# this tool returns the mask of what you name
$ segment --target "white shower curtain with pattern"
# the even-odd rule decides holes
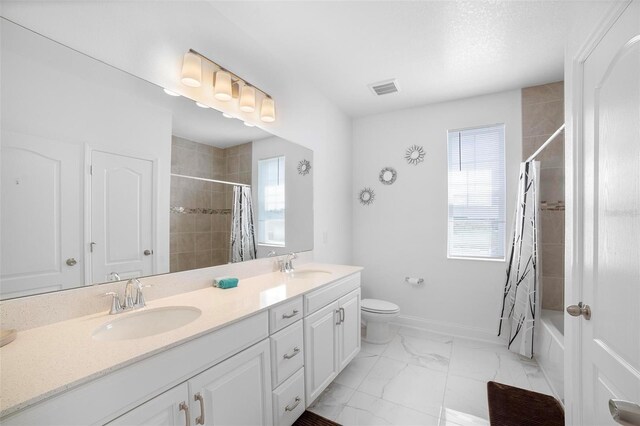
[[[253,210],[251,194],[251,188],[246,186],[240,186],[236,185],[233,189],[234,196],[233,200],[232,219],[230,243],[230,261],[234,263],[249,260],[256,259],[257,255],[256,251],[255,234],[253,219]]]
[[[512,351],[529,358],[533,357],[535,323],[540,313],[540,298],[541,292],[539,276],[540,268],[538,247],[539,217],[539,162],[535,161],[521,163],[520,170],[518,196],[513,227],[513,237],[506,275],[506,281],[503,294],[502,309],[499,324],[499,337],[503,332],[508,334],[508,348]]]

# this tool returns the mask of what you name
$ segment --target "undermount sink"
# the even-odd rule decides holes
[[[162,333],[176,329],[188,324],[197,319],[202,313],[200,309],[194,307],[184,306],[171,306],[146,310],[132,313],[121,318],[117,318],[95,329],[92,335],[93,339],[101,341],[114,341],[140,338],[150,336]]]
[[[295,270],[286,274],[289,278],[296,279],[306,279],[321,278],[331,274],[331,272],[324,270],[314,270],[308,269],[310,270]]]

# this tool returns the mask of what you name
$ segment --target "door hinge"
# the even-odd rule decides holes
[[[93,167],[91,164],[89,167],[89,174],[92,175],[93,175]]]

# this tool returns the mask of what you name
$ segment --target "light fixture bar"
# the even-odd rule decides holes
[[[207,57],[199,52],[189,48],[189,52],[199,56],[207,61],[212,64],[220,70],[224,71],[230,74],[232,83],[233,84],[241,82],[254,88],[258,91],[262,93],[265,97],[272,98],[270,95],[255,85],[240,77],[228,69],[220,65],[216,62]]]

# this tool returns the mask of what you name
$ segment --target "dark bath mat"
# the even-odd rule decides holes
[[[564,411],[560,402],[555,397],[495,382],[489,381],[487,385],[490,426],[564,426]]]
[[[293,426],[340,426],[339,424],[309,411],[304,411],[302,415],[294,422]]]

